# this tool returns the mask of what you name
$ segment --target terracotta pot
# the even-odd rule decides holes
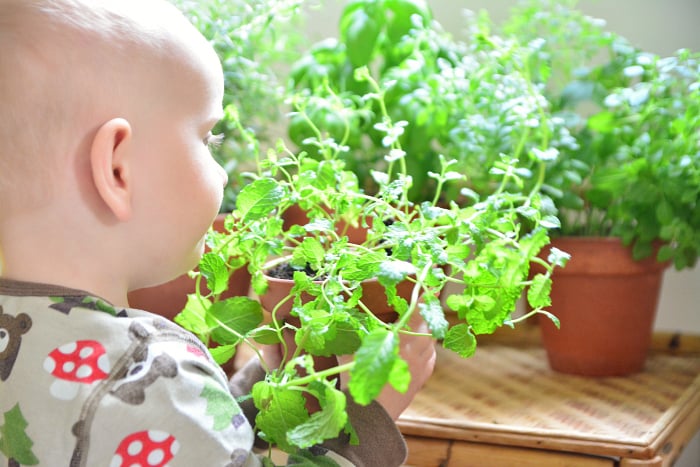
[[[376,280],[368,280],[363,283],[363,301],[374,315],[385,322],[393,322],[398,318],[398,314],[388,305],[385,291],[382,285]],[[266,276],[268,283],[268,291],[259,297],[263,309],[270,312],[283,300],[288,297],[294,284],[293,280]],[[289,299],[277,309],[276,317],[287,322],[296,327],[301,326],[298,318],[290,316],[293,300]],[[337,365],[337,360],[335,356],[313,356],[315,370],[319,371],[331,368]],[[291,330],[284,330],[283,335],[288,351],[291,355],[297,347],[295,339],[295,333]],[[408,299],[412,290],[413,284],[407,280],[397,285],[397,294]],[[312,413],[320,409],[317,400],[307,396],[306,409]],[[308,301],[313,298],[307,294],[302,293],[302,302]]]
[[[551,245],[571,254],[571,258],[565,268],[554,269],[551,312],[560,319],[561,328],[557,329],[549,319],[540,316],[542,339],[551,368],[560,372],[588,376],[621,376],[638,372],[643,369],[650,345],[663,273],[668,264],[656,262],[655,255],[642,261],[633,261],[630,248],[624,246],[619,239],[602,237],[564,237],[554,239]]]
[[[398,319],[398,315],[388,304],[385,290],[381,284],[376,279],[363,282],[363,303],[380,319],[385,322],[392,322]],[[262,308],[270,313],[283,300],[288,297],[294,284],[293,280],[268,276],[266,278],[268,282],[268,291],[259,297]],[[276,318],[297,326],[301,325],[297,317],[290,316],[293,300],[289,299],[277,308]],[[407,280],[397,285],[397,294],[408,299],[412,290],[413,284]],[[285,332],[285,340],[288,348],[292,349],[296,348],[293,331]],[[318,359],[316,369],[327,368],[329,364],[335,365],[334,356],[332,361],[324,361],[325,357],[314,357]],[[302,302],[310,301],[312,297],[302,292]]]
[[[128,296],[129,303],[131,307],[153,312],[172,320],[185,306],[187,301],[187,295],[195,292],[195,282],[186,273],[172,280],[160,285],[131,291]],[[247,296],[250,287],[251,277],[245,267],[235,271],[230,277],[228,290],[221,296],[225,298],[236,296]],[[223,231],[225,215],[218,215],[213,226],[215,230]]]

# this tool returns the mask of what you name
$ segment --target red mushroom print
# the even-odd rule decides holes
[[[132,466],[149,467],[160,467],[164,466],[176,455],[179,448],[179,444],[173,436],[166,432],[150,430],[133,433],[122,440],[115,453],[109,467],[128,467]]]
[[[81,340],[65,344],[52,350],[44,361],[44,369],[56,378],[50,388],[50,392],[55,398],[63,400],[72,400],[77,394],[80,384],[89,384],[107,378],[109,370],[109,361],[105,349],[99,342],[92,340]]]

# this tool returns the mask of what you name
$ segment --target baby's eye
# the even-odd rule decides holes
[[[210,146],[217,147],[221,145],[224,139],[224,135],[222,134],[213,134],[209,131],[206,137],[205,137],[203,141],[205,145]]]

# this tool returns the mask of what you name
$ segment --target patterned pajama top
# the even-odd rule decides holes
[[[141,310],[117,308],[88,293],[56,286],[0,279],[0,465],[95,467],[142,466],[225,467],[262,465],[261,459],[253,454],[254,433],[249,420],[256,415],[251,403],[238,404],[234,396],[244,394],[265,374],[255,360],[229,380],[197,338],[165,318]],[[348,413],[360,440],[360,445],[352,445],[344,438],[332,440],[311,451],[341,465],[376,466],[401,465],[406,455],[405,445],[393,422],[377,403],[361,408],[348,400]]]

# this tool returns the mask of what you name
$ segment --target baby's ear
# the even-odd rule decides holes
[[[112,212],[117,220],[126,221],[130,219],[132,211],[131,197],[130,156],[132,130],[128,121],[122,118],[114,118],[105,123],[97,130],[91,146],[90,157],[93,181],[98,192],[105,204]]]

